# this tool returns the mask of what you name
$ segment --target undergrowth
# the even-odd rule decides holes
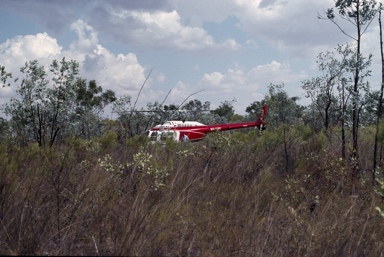
[[[307,127],[268,129],[261,136],[254,130],[232,133],[213,133],[200,142],[153,144],[138,138],[128,140],[123,144],[118,143],[113,133],[104,135],[101,139],[83,140],[74,139],[61,146],[41,148],[34,144],[24,147],[16,147],[5,141],[0,148],[0,255],[75,255],[184,256],[381,256],[384,252],[384,213],[384,180],[379,166],[376,171],[377,183],[373,185],[371,172],[373,137],[365,135],[360,142],[359,176],[354,178],[350,160],[341,157],[341,142],[337,133],[331,134],[322,132],[315,134]]]

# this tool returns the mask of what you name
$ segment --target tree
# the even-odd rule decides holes
[[[56,59],[52,62],[50,71],[52,72],[53,76],[52,81],[54,82],[52,87],[48,89],[48,97],[49,99],[48,106],[49,111],[48,115],[50,124],[50,146],[52,146],[56,139],[60,130],[62,139],[66,136],[69,131],[68,128],[71,123],[71,114],[74,112],[77,105],[76,99],[77,95],[77,87],[78,85],[76,76],[79,74],[79,62],[72,60],[67,62],[64,57],[59,63]]]
[[[85,80],[80,80],[76,90],[77,96],[76,101],[77,99],[79,111],[85,111],[80,108],[93,109],[98,113],[107,105],[118,99],[115,97],[115,93],[111,90],[103,91],[102,87],[97,85],[96,81],[94,80],[89,81],[88,86],[86,85]]]
[[[346,72],[347,59],[351,52],[350,52],[348,46],[344,51],[342,46],[338,46],[337,51],[340,55],[342,59],[335,58],[334,53],[330,52],[320,53],[317,61],[318,67],[321,73],[321,76],[303,81],[302,88],[307,92],[306,97],[311,99],[314,107],[317,111],[322,120],[323,126],[328,130],[331,120],[335,121],[336,118],[334,114],[338,113],[338,101],[335,92],[338,87],[343,76]]]
[[[115,100],[113,91],[108,91],[102,94],[102,88],[97,86],[93,80],[86,88],[86,81],[77,76],[79,64],[75,61],[66,61],[64,57],[61,61],[54,60],[50,68],[52,85],[51,85],[44,67],[39,65],[37,60],[28,62],[20,70],[25,75],[16,91],[18,97],[11,98],[10,103],[4,105],[4,110],[6,115],[11,117],[10,122],[14,129],[20,143],[27,143],[30,141],[38,142],[39,146],[43,146],[47,144],[51,146],[59,139],[62,141],[70,135],[79,135],[79,128],[78,124],[82,124],[85,120],[93,115],[98,113],[109,103]]]
[[[383,44],[382,31],[381,12],[382,8],[382,4],[380,2],[379,11],[379,17],[378,22],[379,20],[380,34],[380,51],[382,71],[382,80],[381,84],[380,93],[378,104],[377,112],[376,131],[375,136],[374,147],[373,168],[373,184],[377,183],[376,182],[377,157],[378,140],[379,136],[379,129],[380,121],[382,117],[383,100],[384,88],[384,61]]]
[[[3,118],[1,116],[0,118],[0,142],[4,142],[7,138],[8,139],[10,132],[9,126],[9,122]]]
[[[183,105],[181,109],[183,110],[198,111],[206,111],[210,109],[210,102],[208,101],[204,102],[204,105],[200,100],[196,99],[193,99],[195,100],[191,100],[187,103]]]
[[[124,142],[131,129],[129,115],[131,111],[132,107],[131,106],[131,96],[127,95],[124,95],[120,97],[113,103],[112,110],[113,112],[118,114],[118,120],[120,121],[120,125],[118,129],[118,137],[120,142]]]
[[[46,116],[45,117],[46,111],[45,107],[48,101],[47,76],[43,66],[39,66],[37,60],[34,60],[26,63],[20,70],[25,76],[16,91],[20,98],[11,98],[10,103],[4,105],[4,111],[6,115],[11,117],[10,123],[14,130],[18,139],[22,144],[32,140],[36,141],[41,146],[45,144],[45,136],[47,131]]]
[[[298,124],[303,112],[303,108],[295,102],[300,99],[297,97],[289,97],[287,93],[284,90],[284,84],[274,85],[276,84],[269,84],[269,94],[263,99],[268,106],[268,112],[267,119],[269,128],[273,127],[276,128],[280,127],[283,132],[284,156],[285,156],[285,169],[287,173],[291,170],[293,161],[290,157],[290,152],[289,150],[293,141],[288,132],[288,127],[292,125]]]
[[[341,122],[342,158],[345,158],[346,146],[345,131],[346,113],[347,103],[353,90],[347,86],[354,80],[349,74],[350,68],[350,60],[354,58],[354,52],[350,45],[343,46],[339,45],[336,49],[338,56],[332,52],[319,53],[317,63],[322,76],[303,81],[302,87],[307,93],[306,97],[311,98],[312,102],[310,108],[313,108],[318,113],[322,120],[322,124],[326,130],[329,128],[330,122]],[[336,96],[336,91],[340,93]],[[311,127],[317,127],[315,125]]]
[[[7,80],[10,78],[12,78],[12,73],[8,73],[5,69],[5,66],[0,65],[0,80],[2,83],[2,87],[9,86],[10,86],[10,83],[7,83]]]
[[[302,115],[303,107],[296,103],[300,98],[295,96],[291,97],[284,91],[284,84],[269,84],[269,94],[263,99],[262,103],[266,103],[268,106],[268,121],[269,127],[277,127],[281,125],[292,125],[296,124]]]
[[[219,107],[214,110],[211,111],[212,114],[215,114],[226,119],[226,121],[230,121],[231,117],[235,114],[234,109],[233,103],[237,101],[234,99],[231,101],[225,101],[220,103]]]
[[[88,86],[84,79],[78,79],[76,87],[76,107],[73,119],[73,121],[77,122],[80,126],[81,135],[85,138],[90,138],[97,135],[97,127],[99,127],[100,120],[99,115],[104,109],[108,104],[112,103],[117,100],[115,94],[112,90],[108,90],[104,93],[101,86],[98,86],[95,80],[89,81]]]
[[[172,104],[168,105],[164,105],[164,110],[167,111],[174,111],[178,110],[178,108],[175,104]]]
[[[359,93],[361,80],[360,73],[364,67],[362,67],[361,42],[362,36],[367,29],[377,13],[376,2],[375,0],[335,0],[335,8],[338,9],[340,17],[355,26],[356,30],[356,36],[350,35],[344,31],[336,21],[333,8],[328,9],[326,12],[326,18],[335,24],[341,31],[344,34],[356,42],[356,51],[355,60],[353,63],[354,74],[353,93],[353,126],[352,130],[353,144],[353,150],[351,154],[352,159],[358,161],[358,117]],[[324,17],[320,16],[318,17],[322,19]]]
[[[132,137],[143,134],[152,127],[156,124],[161,123],[163,116],[164,111],[161,106],[157,102],[153,104],[148,102],[148,110],[137,110],[132,107],[131,102],[131,96],[127,95],[123,95],[114,102],[112,107],[112,111],[118,114],[118,118],[119,124],[118,133],[119,141],[124,142],[127,137]]]
[[[183,117],[183,119],[186,119],[197,120],[202,116],[204,112],[208,112],[210,109],[210,103],[211,102],[207,101],[203,103],[199,100],[197,99],[193,99],[195,100],[190,100],[188,103],[184,104],[181,108],[181,110],[185,110],[187,112],[183,112],[179,113],[179,116]]]
[[[264,99],[260,101],[256,101],[252,103],[248,106],[246,108],[245,112],[248,113],[249,117],[248,118],[252,120],[257,119],[259,114],[260,114],[260,111],[265,104],[266,104],[266,100]]]

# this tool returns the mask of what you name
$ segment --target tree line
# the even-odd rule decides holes
[[[54,60],[50,66],[49,73],[35,60],[27,62],[20,70],[24,78],[14,80],[17,88],[15,97],[11,98],[9,102],[2,106],[2,110],[9,119],[0,119],[0,139],[11,139],[15,144],[24,145],[34,142],[41,146],[52,146],[73,138],[89,139],[100,136],[107,131],[113,130],[121,142],[128,138],[144,135],[146,131],[155,125],[170,119],[185,119],[196,120],[206,124],[238,121],[243,120],[255,120],[264,104],[269,104],[268,124],[270,128],[284,127],[284,132],[299,123],[307,125],[316,132],[336,127],[340,128],[340,139],[342,143],[340,154],[342,158],[352,160],[356,165],[356,174],[358,171],[359,129],[371,125],[375,126],[375,137],[373,171],[377,169],[378,150],[381,157],[384,134],[381,128],[384,73],[380,90],[372,90],[369,78],[371,74],[372,52],[365,56],[360,52],[363,35],[377,17],[380,28],[380,43],[382,66],[384,62],[382,45],[381,18],[382,5],[375,0],[335,0],[335,6],[318,15],[319,20],[327,20],[335,24],[343,34],[352,39],[352,44],[338,45],[333,50],[319,53],[317,61],[320,76],[302,81],[301,87],[312,102],[307,106],[303,106],[298,103],[299,97],[288,95],[284,88],[284,83],[268,85],[269,93],[262,100],[251,103],[246,108],[244,117],[235,113],[233,105],[235,98],[231,101],[225,100],[214,110],[210,110],[210,103],[194,99],[181,105],[172,104],[166,105],[162,102],[148,103],[146,110],[136,108],[131,96],[125,95],[118,98],[112,90],[105,90],[94,80],[87,81],[79,76],[79,63],[75,60]],[[0,65],[0,79],[3,86],[12,86],[9,82],[13,75],[6,71],[6,67]],[[347,21],[355,27],[354,34],[348,34],[338,22],[337,17]],[[107,105],[112,105],[112,112],[117,114],[117,118],[112,120],[102,116]]]

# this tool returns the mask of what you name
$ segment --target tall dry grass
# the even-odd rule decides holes
[[[21,148],[8,144],[3,144],[0,149],[0,255],[87,255],[162,256],[381,256],[384,252],[384,221],[375,207],[384,207],[384,202],[379,192],[375,191],[371,183],[372,143],[373,138],[367,135],[361,137],[360,147],[359,178],[353,177],[349,160],[340,159],[341,149],[337,130],[326,134],[312,134],[308,128],[290,128],[284,136],[281,130],[265,131],[260,138],[256,131],[214,134],[197,143],[180,144],[169,142],[165,145],[153,145],[140,140],[131,140],[122,145],[117,143],[114,137],[109,136],[88,141],[72,140],[67,145],[53,148],[40,148],[35,145]]]

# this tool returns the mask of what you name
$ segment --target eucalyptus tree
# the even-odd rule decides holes
[[[256,120],[258,117],[262,108],[266,103],[266,100],[264,99],[260,101],[255,101],[250,104],[250,105],[246,107],[245,112],[248,113],[246,119],[249,120]]]
[[[296,124],[298,124],[301,119],[303,111],[303,107],[296,103],[300,99],[297,97],[289,97],[284,88],[284,83],[279,84],[269,84],[269,94],[263,99],[263,103],[266,103],[268,106],[268,112],[267,116],[268,128],[281,129],[283,133],[282,142],[284,145],[285,169],[287,173],[291,170],[293,161],[290,156],[290,152],[289,150],[294,140],[289,132],[289,127],[293,126]]]
[[[268,104],[268,113],[267,117],[269,126],[277,127],[281,125],[292,125],[296,124],[302,115],[303,107],[296,103],[300,98],[296,96],[290,97],[284,89],[285,84],[281,83],[282,84],[271,84],[268,86],[269,90],[269,95],[265,96],[262,102]]]
[[[341,80],[346,72],[347,58],[351,51],[343,51],[343,46],[338,46],[337,51],[340,55],[340,59],[337,58],[333,52],[326,51],[319,54],[317,62],[321,75],[317,77],[303,81],[302,87],[306,92],[306,97],[311,99],[313,106],[317,111],[325,129],[328,129],[331,122],[334,122],[336,118],[335,114],[339,112],[337,95],[336,93]]]
[[[320,117],[322,122],[322,126],[327,130],[329,127],[330,123],[341,122],[341,134],[342,148],[341,146],[342,157],[345,158],[346,139],[345,136],[345,124],[347,117],[346,113],[347,103],[352,91],[349,86],[353,79],[348,72],[350,68],[349,65],[349,61],[353,56],[353,49],[348,45],[345,46],[339,45],[336,49],[337,54],[327,51],[318,55],[317,63],[321,75],[317,77],[303,81],[302,87],[306,92],[306,97],[311,99],[312,102],[307,111],[314,111],[317,115],[308,115],[313,119]],[[320,129],[314,121],[312,127]]]
[[[59,135],[62,141],[70,132],[70,127],[73,116],[71,115],[75,112],[77,105],[77,91],[78,83],[77,83],[79,71],[79,63],[74,60],[66,61],[64,57],[61,61],[53,60],[50,69],[52,76],[53,85],[48,88],[48,98],[47,105],[49,110],[48,115],[49,125],[50,129],[49,133],[50,141],[49,143],[51,147]]]
[[[377,108],[379,101],[380,95],[379,91],[373,91],[369,90],[364,96],[361,102],[362,102],[361,106],[359,109],[359,123],[363,126],[368,126],[375,125],[377,120]]]
[[[193,99],[195,100],[191,100],[187,103],[181,107],[181,109],[187,111],[185,112],[180,113],[180,115],[183,119],[198,120],[206,113],[210,111],[210,103],[211,102],[207,101],[203,103],[199,100],[197,99]]]
[[[35,141],[41,146],[45,144],[45,136],[47,133],[48,127],[46,116],[47,111],[46,107],[48,100],[48,90],[47,86],[49,82],[47,79],[47,75],[43,66],[39,66],[37,59],[26,63],[20,70],[25,76],[22,80],[20,85],[16,88],[16,93],[20,98],[11,98],[9,103],[5,104],[3,108],[6,115],[11,117],[10,124],[12,127],[18,141],[19,142],[24,144],[30,141]]]
[[[160,109],[159,104],[155,103],[155,104],[148,103],[148,110],[136,110],[132,105],[131,96],[125,94],[113,102],[112,111],[118,115],[117,119],[119,123],[118,132],[118,136],[122,142],[128,137],[132,137],[143,134],[153,126],[155,122],[159,122],[160,118],[159,116]]]
[[[378,10],[376,6],[377,2],[374,0],[335,0],[335,7],[338,11],[341,18],[354,26],[356,30],[356,35],[351,35],[346,32],[336,20],[333,8],[329,8],[326,12],[326,18],[335,24],[340,30],[344,34],[354,41],[356,44],[356,53],[354,62],[350,64],[354,71],[353,94],[352,96],[353,104],[352,116],[353,122],[352,134],[353,140],[353,149],[351,157],[357,160],[358,156],[358,111],[360,92],[361,78],[360,73],[364,68],[362,62],[361,46],[362,36],[369,26],[376,15]],[[319,18],[323,18],[321,15]]]
[[[100,114],[103,113],[104,108],[111,103],[117,100],[115,94],[112,90],[108,90],[104,92],[101,86],[98,86],[95,80],[92,80],[87,83],[86,80],[79,78],[76,83],[76,108],[73,114],[73,119],[77,122],[72,122],[72,124],[78,123],[80,127],[77,129],[81,134],[82,137],[87,139],[96,136],[100,136],[101,132],[100,129],[101,123],[101,119]]]
[[[227,122],[231,120],[231,118],[235,113],[233,103],[237,102],[236,101],[234,98],[231,102],[227,100],[223,102],[221,102],[219,106],[215,109],[211,111],[210,112],[226,119],[225,120],[224,122]]]
[[[117,99],[113,104],[112,107],[112,112],[117,114],[118,116],[117,120],[119,121],[119,126],[117,129],[118,133],[118,137],[122,143],[125,140],[128,134],[129,129],[130,125],[129,121],[129,115],[132,109],[131,104],[131,96],[125,94]]]
[[[11,132],[9,126],[9,122],[5,119],[1,117],[0,118],[0,143],[2,143],[10,138],[10,134]]]
[[[14,129],[18,139],[22,143],[33,141],[37,142],[41,146],[47,145],[52,146],[58,139],[62,141],[72,134],[78,134],[76,125],[74,125],[79,119],[76,114],[78,114],[79,107],[102,108],[105,104],[113,99],[113,93],[107,92],[105,96],[97,96],[96,93],[100,93],[100,88],[97,88],[89,96],[88,92],[94,90],[89,88],[85,91],[87,99],[80,97],[82,87],[85,82],[78,76],[79,72],[79,62],[72,60],[67,62],[64,57],[61,61],[53,60],[51,65],[49,74],[45,71],[44,67],[39,65],[37,60],[28,62],[19,70],[25,75],[21,83],[17,88],[16,93],[17,97],[10,98],[10,103],[4,104],[4,111],[7,116],[10,116],[10,122]]]
[[[382,76],[381,86],[380,88],[378,104],[377,113],[376,129],[374,146],[373,167],[373,184],[377,183],[376,182],[377,157],[377,152],[379,136],[380,121],[382,117],[383,98],[384,90],[384,58],[383,43],[382,26],[381,17],[382,3],[380,3],[379,8],[379,17],[378,19],[380,31],[380,54],[381,58]]]
[[[10,78],[12,78],[12,73],[10,73],[5,70],[5,66],[0,65],[0,80],[2,84],[2,87],[9,86],[11,86],[9,85],[11,84],[6,81]]]

